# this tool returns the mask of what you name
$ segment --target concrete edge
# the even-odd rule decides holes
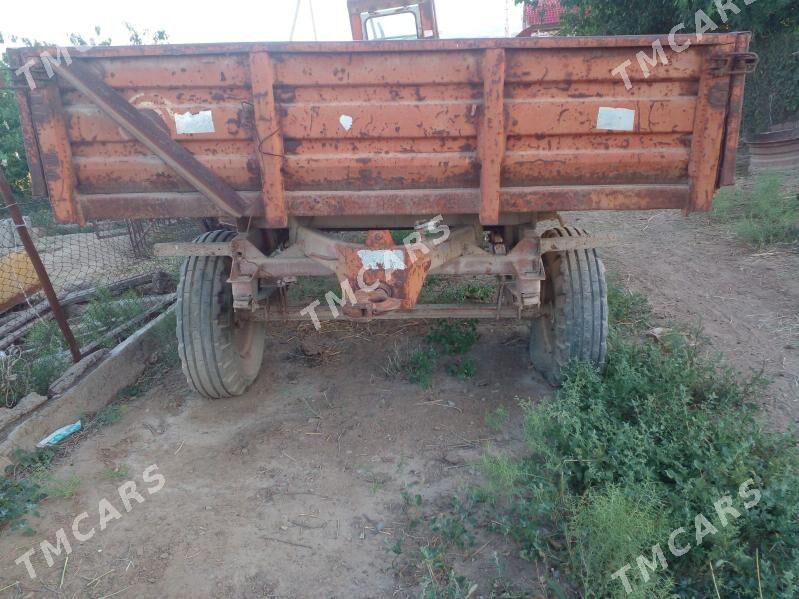
[[[163,345],[156,334],[157,328],[174,310],[174,304],[162,314],[137,331],[113,349],[102,362],[62,395],[54,397],[27,415],[0,440],[0,458],[9,457],[12,451],[17,448],[32,450],[41,439],[62,426],[76,422],[86,414],[98,412],[112,401],[120,390],[135,382],[145,369],[148,359]]]

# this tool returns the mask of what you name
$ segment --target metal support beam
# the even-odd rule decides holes
[[[106,84],[86,65],[74,59],[71,64],[49,61],[53,69],[62,79],[77,89],[114,121],[161,159],[179,175],[226,213],[236,217],[244,216],[246,209],[245,201],[234,189],[196,159],[194,155],[173,139],[168,131],[163,128],[153,119],[140,112],[121,95]]]
[[[81,358],[80,348],[72,332],[47,273],[46,269],[30,236],[5,175],[0,168],[0,195],[8,208],[11,218],[15,225],[17,233],[33,266],[53,313],[55,319],[69,348],[73,360],[76,364]]]
[[[348,315],[339,310],[338,315],[334,315],[329,307],[317,307],[315,311],[318,321],[343,320],[362,322],[371,322],[383,320],[444,319],[456,318],[475,319],[488,319],[492,320],[505,319],[533,318],[539,313],[535,310],[522,312],[521,316],[518,307],[506,305],[499,306],[487,304],[483,305],[475,304],[422,304],[409,311],[391,311],[382,313],[378,316],[366,317],[356,317]],[[276,308],[270,311],[260,310],[247,314],[246,318],[250,320],[283,321],[309,321],[313,320],[308,312],[300,313],[308,307],[304,306],[289,306],[284,310]]]
[[[252,52],[250,56],[250,72],[252,84],[256,148],[257,155],[260,162],[265,220],[269,228],[286,228],[288,221],[288,217],[282,171],[284,149],[283,138],[277,113],[274,92],[274,70],[269,54],[265,52]]]
[[[484,225],[498,225],[501,206],[501,172],[506,146],[504,103],[505,73],[505,49],[487,49],[482,61],[482,74],[484,83],[483,96],[483,111],[478,134],[480,168],[480,190],[481,194],[480,213],[480,222]]]

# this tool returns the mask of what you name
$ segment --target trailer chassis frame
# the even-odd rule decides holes
[[[225,256],[231,259],[230,278],[234,309],[248,320],[303,320],[308,318],[306,306],[287,306],[286,289],[300,277],[337,276],[342,294],[329,307],[314,309],[315,319],[326,320],[342,317],[352,320],[419,318],[533,318],[540,309],[541,282],[545,279],[542,257],[545,253],[591,249],[614,244],[618,240],[614,235],[562,238],[540,237],[533,226],[519,226],[518,239],[510,250],[499,233],[489,233],[487,245],[482,228],[476,225],[449,229],[434,218],[417,226],[399,245],[394,242],[390,230],[368,230],[365,243],[351,243],[304,226],[295,226],[290,229],[288,240],[272,252],[265,250],[258,229],[240,233],[232,241],[221,243],[162,243],[155,246],[156,256]],[[416,305],[423,284],[429,274],[463,276],[494,275],[500,282],[495,305]]]

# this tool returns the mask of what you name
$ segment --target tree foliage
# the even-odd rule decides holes
[[[799,114],[799,8],[799,0],[632,0],[560,0],[566,9],[560,34],[583,35],[666,34],[681,24],[685,26],[678,33],[691,33],[697,31],[697,14],[707,16],[716,27],[715,31],[752,31],[754,36],[751,50],[760,54],[761,62],[755,74],[748,76],[747,95],[745,110],[745,126],[750,132],[768,129],[773,124],[796,119]],[[516,0],[537,7],[542,0]]]

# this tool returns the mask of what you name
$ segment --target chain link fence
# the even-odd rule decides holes
[[[57,223],[47,200],[17,201],[27,229],[65,314],[69,327],[83,356],[102,348],[112,346],[173,304],[181,258],[156,258],[152,252],[155,243],[170,241],[189,241],[215,224],[192,219],[124,220],[89,222],[85,226]],[[42,283],[26,250],[7,206],[0,204],[0,404],[10,407],[31,390],[46,395],[51,384],[72,363],[65,339],[54,318],[52,308],[45,297]]]

